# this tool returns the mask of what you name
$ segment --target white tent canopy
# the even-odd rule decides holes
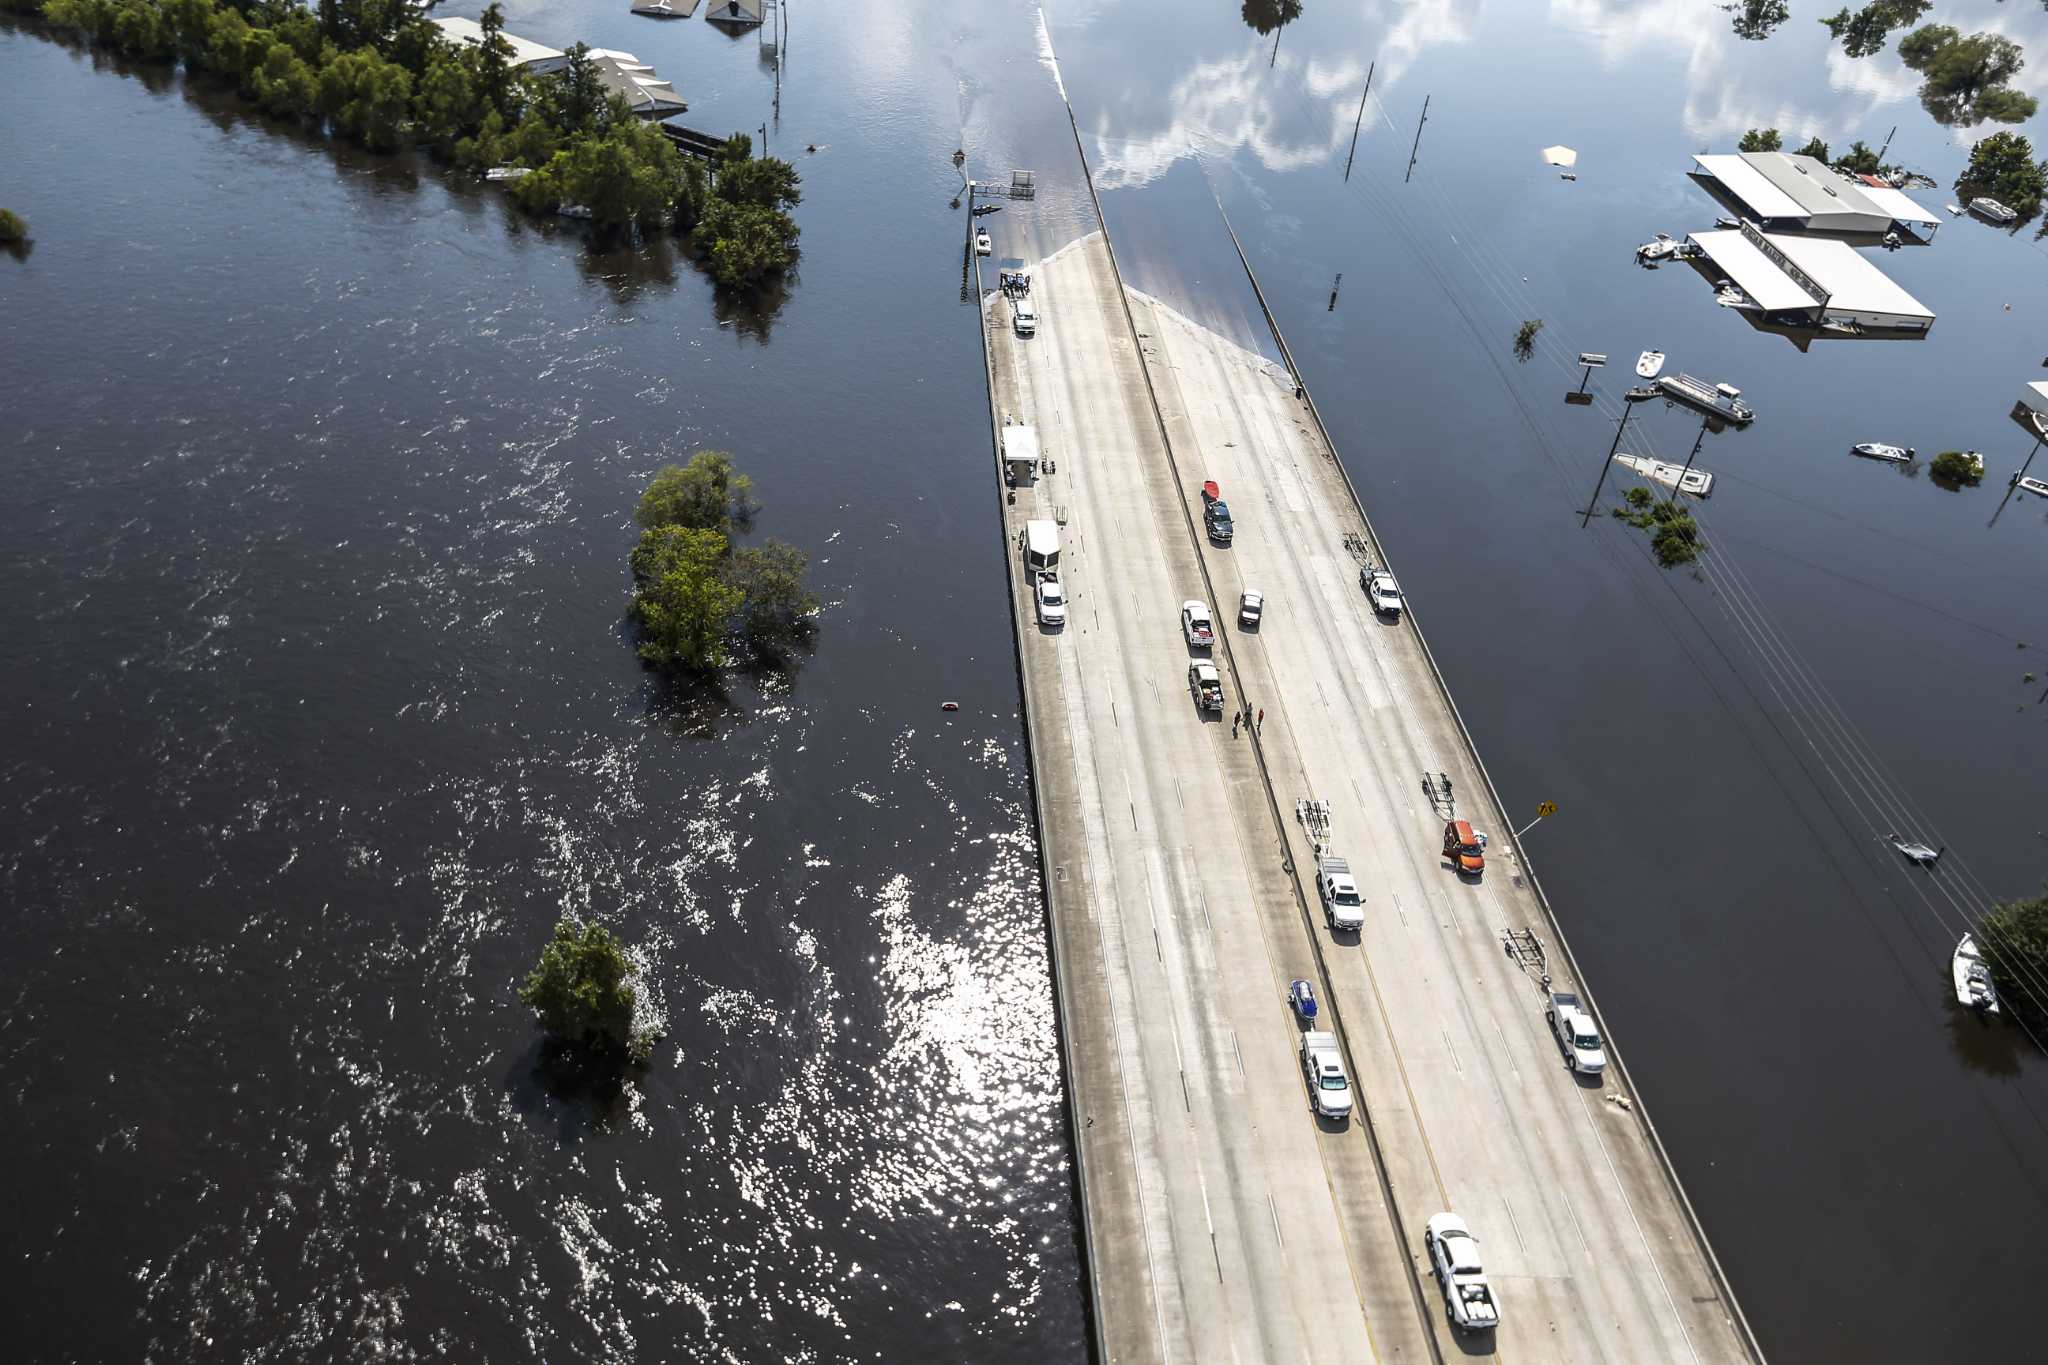
[[[1544,148],[1541,155],[1546,163],[1555,166],[1566,168],[1574,167],[1579,155],[1574,149],[1561,145]]]

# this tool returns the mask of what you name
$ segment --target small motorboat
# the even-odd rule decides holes
[[[514,181],[532,173],[532,168],[508,165],[488,168],[484,174],[485,180],[491,182],[501,182]]]
[[[1318,1007],[1311,983],[1304,979],[1295,979],[1290,984],[1288,996],[1292,1008],[1298,1019],[1304,1022],[1312,1022],[1317,1018]]]
[[[978,229],[975,238],[975,246],[976,254],[982,256],[991,255],[993,246],[992,238],[986,229]]]
[[[1619,454],[1614,457],[1615,462],[1633,470],[1645,477],[1688,494],[1703,498],[1711,496],[1715,477],[1709,472],[1695,468],[1691,469],[1646,457],[1629,454]]]
[[[1882,443],[1862,443],[1852,446],[1852,453],[1862,457],[1886,462],[1905,463],[1913,458],[1915,450]]]
[[[1987,220],[2001,224],[2008,224],[2016,221],[2019,215],[2016,211],[1994,198],[1983,196],[1970,200],[1968,208]]]
[[[2009,482],[2009,486],[2017,490],[2048,498],[2048,482],[2043,480],[2015,473]]]
[[[1733,216],[1724,215],[1716,218],[1714,226],[1721,230],[1739,230],[1741,226],[1741,220]]]
[[[556,211],[558,215],[578,219],[588,220],[594,218],[594,211],[589,206],[571,203],[558,204]]]
[[[1664,365],[1665,356],[1662,351],[1647,350],[1640,354],[1636,367],[1636,374],[1645,379],[1655,379]]]
[[[1886,842],[1902,856],[1917,866],[1932,867],[1938,862],[1946,848],[1931,848],[1923,843],[1906,839],[1895,833],[1886,835]]]
[[[1952,957],[1952,975],[1957,1001],[1964,1006],[1990,1014],[2000,1013],[1998,997],[1987,965],[1983,962],[1973,934],[1967,933],[1962,936]]]
[[[672,4],[670,0],[638,0],[631,7],[631,12],[638,15],[663,19],[678,19],[687,18],[694,5],[687,8],[680,8]]]
[[[1658,233],[1653,240],[1642,244],[1637,248],[1636,257],[1639,261],[1652,262],[1671,257],[1677,250],[1679,244],[1667,234]]]

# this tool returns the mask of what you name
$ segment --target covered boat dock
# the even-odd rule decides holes
[[[1939,227],[1939,218],[1896,189],[1845,176],[1813,157],[1774,152],[1694,155],[1695,176],[1748,218],[1773,231],[1796,231],[1881,237],[1895,230],[1925,243]]]
[[[1686,240],[1747,295],[1765,319],[1847,330],[1862,329],[1925,334],[1936,316],[1844,241],[1766,233],[1747,223],[1739,229],[1691,233]]]

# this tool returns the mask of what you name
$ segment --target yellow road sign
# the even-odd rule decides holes
[[[1550,801],[1543,801],[1537,808],[1537,818],[1546,818],[1556,813],[1557,807],[1555,803]]]

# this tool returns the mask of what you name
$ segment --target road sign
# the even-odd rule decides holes
[[[1546,818],[1555,814],[1557,810],[1556,803],[1549,801],[1543,801],[1537,808],[1537,818]]]

